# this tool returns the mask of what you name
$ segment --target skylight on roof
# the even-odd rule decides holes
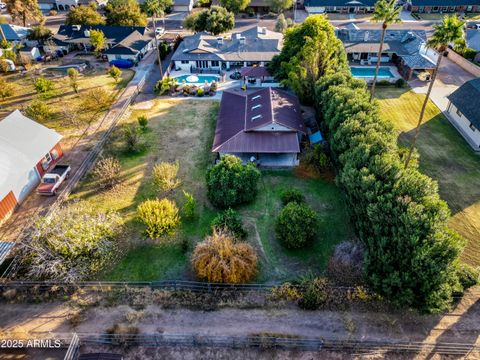
[[[252,121],[262,118],[262,115],[255,115],[257,116],[253,116],[251,119]]]
[[[257,95],[253,97],[252,100],[253,101],[261,98],[261,95]]]
[[[262,105],[260,104],[256,104],[258,105],[254,105],[251,109],[252,110],[254,110],[262,107]]]

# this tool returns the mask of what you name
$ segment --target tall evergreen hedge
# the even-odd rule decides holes
[[[444,310],[451,303],[453,291],[460,288],[456,272],[457,260],[464,240],[447,226],[450,213],[446,203],[439,197],[437,183],[413,166],[405,170],[399,154],[397,135],[390,122],[379,117],[378,103],[369,101],[369,95],[364,81],[352,78],[343,46],[338,39],[331,39],[333,28],[323,16],[310,16],[306,22],[288,31],[284,48],[295,38],[295,48],[298,53],[289,60],[291,49],[283,50],[281,55],[273,61],[274,74],[288,84],[308,102],[312,85],[314,89],[311,99],[316,107],[319,119],[327,127],[327,134],[338,172],[337,183],[344,190],[355,229],[367,249],[364,269],[366,279],[371,288],[398,305],[410,306],[429,313]],[[317,44],[315,59],[327,56],[329,60],[321,62],[325,65],[307,81],[291,74],[302,74],[300,58],[308,61],[312,49],[311,42]],[[311,27],[316,27],[318,36],[315,40],[310,40]]]

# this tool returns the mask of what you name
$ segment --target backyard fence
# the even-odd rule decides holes
[[[304,351],[319,351],[323,350],[362,353],[370,352],[425,353],[446,355],[465,356],[471,353],[480,351],[480,346],[474,343],[426,342],[356,340],[352,339],[303,337],[292,335],[275,335],[264,334],[244,336],[230,336],[183,334],[117,334],[75,333],[73,335],[49,333],[49,337],[59,339],[70,339],[70,346],[64,359],[73,360],[77,358],[80,352],[80,347],[90,350],[96,346],[106,346],[119,347],[123,349],[136,346],[141,347],[205,347],[239,349],[270,349]]]

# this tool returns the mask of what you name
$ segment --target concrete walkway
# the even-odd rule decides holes
[[[448,104],[447,96],[457,89],[466,82],[476,77],[466,71],[446,57],[443,57],[438,75],[431,94],[431,99],[443,113],[446,111]],[[416,79],[417,80],[410,81],[409,84],[414,92],[421,94],[425,94],[428,89],[429,83],[421,81]]]

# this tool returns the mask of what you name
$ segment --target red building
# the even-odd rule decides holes
[[[23,202],[31,191],[35,189],[46,170],[52,166],[63,154],[60,143],[62,136],[56,132],[22,115],[17,109],[0,122],[0,224],[10,216],[18,205]]]

